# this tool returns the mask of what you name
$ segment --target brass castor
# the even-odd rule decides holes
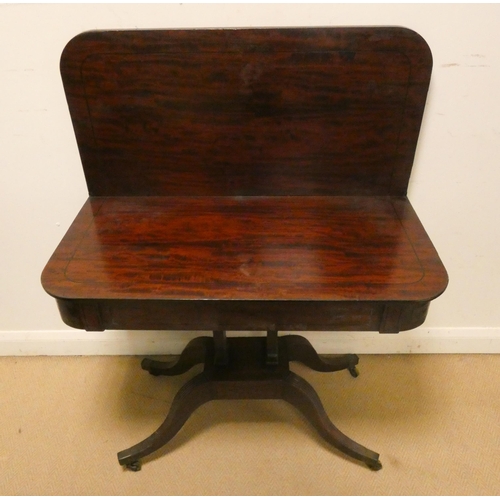
[[[125,466],[127,469],[132,471],[137,472],[141,470],[141,462],[138,460],[137,460],[130,463]]]
[[[379,460],[369,463],[367,463],[368,468],[374,471],[380,471],[378,470],[382,469],[382,464]]]

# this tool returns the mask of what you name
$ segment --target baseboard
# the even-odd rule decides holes
[[[190,339],[199,336],[201,332],[124,331],[88,332],[77,330],[63,330],[59,331],[0,331],[0,356],[73,355],[140,355],[179,354]],[[392,354],[401,353],[500,353],[500,328],[422,328],[398,334],[380,334],[373,332],[308,332],[302,333],[320,353]],[[229,332],[228,335],[255,335],[255,332]]]

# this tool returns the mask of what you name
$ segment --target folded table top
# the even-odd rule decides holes
[[[58,298],[101,299],[146,299],[289,300],[352,301],[431,300],[443,291],[447,280],[445,271],[434,248],[405,197],[329,197],[107,197],[90,199],[85,205],[44,271],[43,282],[47,292]]]
[[[67,44],[61,59],[62,77],[90,196],[171,196],[406,195],[433,62],[428,45],[416,32],[401,28],[263,28],[255,29],[92,31],[77,36]]]
[[[164,327],[167,318],[172,327],[212,329],[255,328],[263,329],[360,328],[392,331],[422,323],[428,302],[444,291],[447,281],[445,269],[406,196],[433,63],[429,47],[418,34],[402,27],[372,28],[290,28],[94,31],[80,34],[67,44],[60,61],[63,83],[90,196],[43,272],[42,284],[57,300],[65,322],[90,329]]]

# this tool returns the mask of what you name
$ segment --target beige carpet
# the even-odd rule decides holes
[[[126,471],[117,464],[116,452],[138,442],[155,430],[167,413],[172,398],[183,382],[200,369],[194,368],[189,374],[173,378],[155,378],[140,370],[138,357],[58,357],[0,358],[0,495],[410,495],[496,495],[500,493],[500,355],[381,355],[360,357],[360,378],[352,379],[347,372],[321,374],[294,364],[295,371],[310,381],[317,390],[332,421],[351,438],[380,453],[383,469],[377,473],[336,453],[318,437],[312,428],[293,407],[278,401],[235,401],[211,402],[197,410],[177,436],[163,449],[144,461],[141,472]]]

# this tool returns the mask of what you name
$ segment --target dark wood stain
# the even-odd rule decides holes
[[[76,37],[66,48],[61,61],[62,73],[90,192],[93,196],[138,195],[233,196],[270,195],[405,195],[430,75],[430,53],[425,43],[414,33],[399,29],[383,29],[384,35],[375,41],[371,29],[179,30],[150,32],[148,36],[130,32],[89,32]]]
[[[423,321],[429,302],[446,288],[446,271],[407,199],[406,192],[431,70],[431,54],[425,42],[412,31],[398,28],[310,28],[302,29],[184,30],[86,32],[71,41],[62,55],[61,70],[90,196],[42,275],[43,287],[58,300],[65,322],[90,329],[125,328],[128,320],[140,328],[150,327],[193,328],[194,322],[170,311],[176,303],[185,312],[206,308],[198,324],[199,329],[244,329],[371,329],[399,331]],[[139,299],[146,312],[132,320],[119,301],[129,306]],[[287,301],[298,303],[304,320],[285,310]],[[405,305],[393,319],[394,303]],[[231,305],[239,304],[231,319]],[[248,304],[259,304],[259,313]]]
[[[283,399],[300,410],[328,443],[376,471],[382,467],[378,454],[348,438],[332,424],[312,386],[289,370],[289,361],[299,361],[318,371],[347,370],[356,378],[358,357],[350,353],[328,361],[320,357],[306,339],[297,335],[278,336],[278,331],[337,330],[372,330],[390,334],[416,327],[424,322],[431,301],[445,290],[448,279],[444,266],[406,196],[433,61],[428,46],[418,34],[403,28],[297,28],[289,29],[98,31],[81,34],[68,43],[60,60],[63,81],[90,196],[42,272],[44,290],[55,297],[63,320],[70,326],[96,331],[108,329],[213,330],[214,338],[200,337],[190,342],[174,366],[146,358],[141,365],[153,375],[177,375],[202,362],[205,369],[180,389],[163,424],[148,438],[118,454],[119,463],[137,472],[141,466],[139,460],[168,443],[198,406],[213,399]],[[268,338],[226,338],[226,330],[265,330]]]

